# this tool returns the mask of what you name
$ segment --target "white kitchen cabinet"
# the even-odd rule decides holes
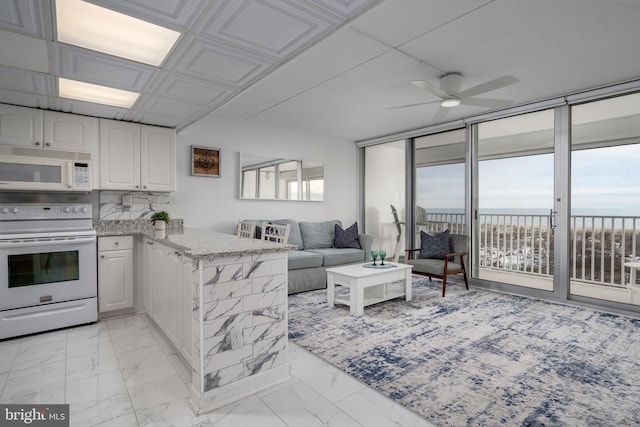
[[[100,237],[98,240],[98,293],[99,311],[100,313],[118,310],[133,308],[133,236],[118,236],[116,237]]]
[[[175,130],[171,129],[105,119],[100,119],[100,189],[136,191],[157,191],[162,192],[175,191],[176,185],[176,147]]]
[[[31,108],[0,104],[0,144],[20,147],[39,148],[67,151],[84,152],[91,152],[95,119],[90,117],[52,111],[47,111]]]
[[[183,257],[181,266],[182,274],[182,330],[181,345],[179,351],[191,367],[192,364],[192,339],[193,307],[193,261],[187,257]]]
[[[58,150],[82,152],[91,152],[93,136],[93,130],[95,119],[91,117],[64,113],[52,111],[44,111],[43,133],[44,147]]]
[[[35,109],[31,108],[0,104],[0,144],[13,146],[42,147],[42,110]]]
[[[152,265],[153,288],[152,295],[152,318],[162,330],[176,349],[181,349],[183,336],[183,321],[182,272],[181,274],[182,255],[170,247],[155,242],[153,246]]]
[[[183,341],[183,285],[182,266],[183,256],[182,254],[168,247],[165,256],[165,266],[167,267],[166,286],[162,289],[166,292],[163,299],[165,303],[165,323],[166,333],[169,339],[179,351],[182,347]]]
[[[140,190],[140,124],[100,119],[100,189],[121,190]]]
[[[191,365],[191,350],[192,342],[191,325],[192,301],[191,286],[192,260],[184,256],[178,251],[168,246],[155,242],[150,239],[144,239],[145,250],[144,264],[145,280],[144,294],[145,306],[149,300],[151,307],[148,313],[174,346],[182,355]],[[186,291],[187,287],[189,291],[188,297]]]
[[[144,311],[152,318],[152,306],[153,284],[153,250],[154,242],[149,239],[145,238],[143,240],[143,253],[142,278],[143,285],[142,298]]]
[[[176,191],[176,137],[175,130],[166,128],[143,125],[141,127],[140,181],[143,190],[150,191]]]
[[[166,299],[168,282],[165,278],[167,273],[166,272],[165,257],[166,253],[165,246],[154,242],[152,248],[152,255],[150,268],[151,272],[152,300],[151,317],[163,331],[167,328],[165,324],[167,315],[165,314],[167,308]]]

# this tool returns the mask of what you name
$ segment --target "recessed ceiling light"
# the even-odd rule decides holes
[[[123,108],[130,108],[141,94],[133,92],[72,80],[60,78],[58,79],[59,93],[60,97],[95,103],[113,106]]]
[[[156,66],[160,65],[180,35],[178,32],[120,13],[79,0],[56,0],[56,9],[57,40],[62,42]]]
[[[455,98],[450,98],[446,99],[442,99],[441,104],[440,102],[441,107],[444,107],[449,108],[454,107],[460,105],[461,101],[459,99]]]

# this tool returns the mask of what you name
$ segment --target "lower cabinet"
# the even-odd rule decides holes
[[[182,304],[183,308],[182,319],[182,341],[181,348],[179,349],[184,358],[192,365],[192,351],[193,341],[192,334],[193,312],[193,303],[194,299],[193,286],[193,280],[194,262],[189,258],[183,256],[182,265]]]
[[[165,334],[169,340],[188,362],[191,363],[191,348],[192,344],[191,331],[191,306],[192,302],[191,289],[192,260],[186,257],[180,252],[168,246],[149,239],[144,239],[144,305],[147,309],[150,316]]]
[[[99,312],[101,313],[118,310],[129,309],[133,308],[133,236],[117,236],[115,237],[100,237],[98,240],[98,292]]]

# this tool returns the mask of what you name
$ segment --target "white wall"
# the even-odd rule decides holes
[[[175,217],[184,219],[184,226],[234,234],[237,221],[241,219],[266,219],[293,218],[299,221],[317,221],[340,219],[346,228],[356,221],[357,210],[356,173],[356,147],[352,141],[304,134],[286,129],[250,124],[239,121],[217,118],[209,116],[202,119],[177,133],[177,191],[174,195],[172,210]],[[306,160],[315,160],[325,163],[325,201],[319,202],[239,200],[238,196],[239,152],[281,156]],[[190,176],[190,145],[221,148],[221,178]]]

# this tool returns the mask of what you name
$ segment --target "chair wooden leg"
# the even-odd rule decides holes
[[[465,282],[466,290],[469,290],[469,287],[467,275],[465,266],[464,261],[461,256],[461,264],[463,272],[464,280]]]
[[[446,285],[447,275],[445,274],[442,280],[442,297],[445,297],[446,287]]]

